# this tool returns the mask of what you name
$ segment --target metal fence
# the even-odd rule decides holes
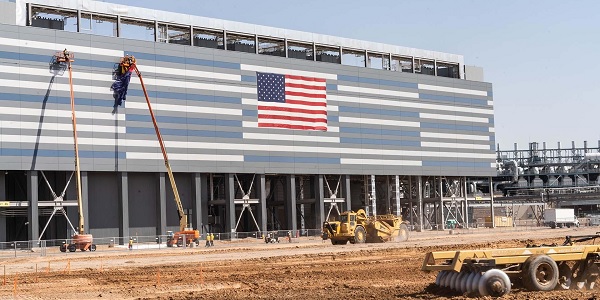
[[[321,229],[310,229],[306,230],[286,230],[258,232],[213,233],[215,242],[221,247],[235,247],[238,240],[257,244],[273,241],[283,243],[290,241],[299,242],[309,242],[321,239],[322,233]],[[203,233],[196,243],[188,245],[182,242],[178,248],[176,243],[172,248],[168,246],[169,235],[94,238],[93,243],[98,246],[98,251],[162,250],[167,249],[205,247],[207,233]],[[4,242],[0,243],[0,259],[5,258],[45,256],[54,255],[76,255],[68,251],[62,253],[58,246],[70,243],[70,239],[55,239],[57,240],[24,241]],[[542,228],[534,220],[530,222],[521,222],[512,227],[497,227],[493,229],[484,227],[485,224],[470,224],[469,228],[442,228],[441,224],[429,224],[421,230],[416,225],[408,225],[413,237],[425,237],[435,235],[448,235],[450,230],[457,234],[472,234],[488,232],[521,231],[529,231]],[[128,247],[131,239],[131,249]],[[226,241],[227,243],[218,244]]]

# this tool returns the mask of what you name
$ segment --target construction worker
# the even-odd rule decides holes
[[[211,234],[210,242],[210,246],[214,246],[214,234],[211,233],[210,236]]]
[[[206,242],[205,247],[209,247],[210,245],[210,233],[207,233],[206,238]]]
[[[132,250],[133,246],[133,240],[134,239],[130,238],[128,244],[128,249],[131,250]]]

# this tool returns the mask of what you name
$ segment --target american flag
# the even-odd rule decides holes
[[[309,130],[327,131],[326,79],[320,78],[257,72],[258,116],[258,127],[267,127]]]

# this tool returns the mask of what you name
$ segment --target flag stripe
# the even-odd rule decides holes
[[[326,110],[314,110],[302,109],[287,107],[266,106],[260,105],[262,106],[258,106],[259,111],[260,110],[268,110],[279,111],[294,112],[299,113],[316,114],[316,115],[320,114],[325,115],[327,114]]]
[[[285,86],[287,87],[294,88],[306,89],[313,90],[326,90],[326,86],[317,86],[302,84],[290,83],[286,82]]]
[[[280,115],[264,114],[259,114],[258,117],[262,119],[269,119],[290,120],[296,121],[311,122],[320,122],[324,123],[328,120],[321,118],[315,118],[299,117],[295,117],[287,115],[285,116]]]
[[[313,98],[320,98],[325,99],[327,95],[323,94],[316,94],[312,93],[302,92],[286,91],[285,93],[286,97],[287,95],[292,96],[297,96]]]
[[[293,79],[305,81],[320,82],[326,82],[326,79],[309,77],[303,76],[289,75],[285,75],[286,79]]]
[[[305,126],[297,125],[285,124],[265,123],[260,123],[259,122],[258,127],[264,127],[285,128],[289,129],[308,130],[318,130],[323,131],[327,130],[327,126]]]

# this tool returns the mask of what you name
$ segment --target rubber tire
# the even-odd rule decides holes
[[[403,242],[408,240],[409,236],[409,230],[407,225],[403,223],[401,225],[400,223],[399,231],[397,239],[398,242]]]
[[[77,249],[75,245],[71,244],[67,246],[68,251],[71,252],[75,252]]]
[[[366,242],[366,232],[364,228],[365,227],[359,226],[355,229],[355,233],[354,238],[355,243],[361,244]]]
[[[480,296],[485,296],[500,297],[505,295],[509,293],[511,289],[511,283],[508,275],[504,272],[498,269],[490,269],[484,273],[479,282],[478,289]],[[500,290],[494,291],[492,285],[500,283]]]
[[[555,289],[558,283],[559,274],[559,270],[556,262],[546,255],[533,255],[525,261],[522,273],[523,283],[524,287],[528,290],[533,291],[550,291]],[[537,276],[537,270],[543,265],[547,270],[552,272],[547,279],[546,283],[542,283],[538,281]]]
[[[96,250],[96,245],[95,244],[91,244],[89,249],[91,252],[95,252]]]
[[[559,272],[559,280],[556,287],[557,290],[568,290],[572,287],[574,282],[573,279],[573,275],[571,269],[567,263],[563,262],[558,266]],[[563,276],[564,278],[564,282],[561,282]]]
[[[62,244],[59,248],[61,253],[62,251],[63,253],[67,251],[67,246],[66,244]]]

